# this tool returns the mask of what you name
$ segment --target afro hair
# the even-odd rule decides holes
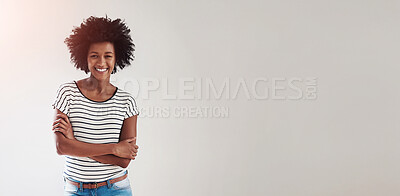
[[[65,43],[69,49],[71,61],[77,69],[81,69],[87,73],[89,72],[87,60],[88,51],[92,43],[103,42],[111,42],[114,46],[116,58],[116,64],[112,73],[116,73],[118,66],[121,70],[130,65],[130,61],[134,60],[134,56],[135,46],[130,35],[130,30],[122,20],[118,18],[119,19],[112,20],[106,17],[97,17],[91,16],[81,23],[80,27],[74,27],[70,36],[65,39]]]

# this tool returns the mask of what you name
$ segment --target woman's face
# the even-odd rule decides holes
[[[95,43],[91,44],[88,53],[87,59],[89,71],[90,71],[92,76],[96,78],[98,80],[104,80],[108,79],[109,80],[110,75],[114,68],[115,64],[115,52],[113,44],[109,42],[98,42],[100,43]]]

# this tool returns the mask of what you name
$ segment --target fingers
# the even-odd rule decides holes
[[[70,126],[70,123],[68,117],[64,114],[60,113],[56,115],[57,117],[57,118],[53,123],[53,131],[57,131],[63,133],[64,135],[68,134],[66,132],[68,126]]]
[[[125,154],[127,155],[122,157],[130,159],[135,159],[135,158],[137,155],[137,153],[132,152],[129,154]]]
[[[135,152],[134,155],[133,153],[130,159],[134,160],[137,155]]]
[[[136,137],[132,138],[131,138],[123,140],[124,141],[130,143],[135,141],[136,139]]]
[[[58,119],[56,119],[53,123],[53,130],[59,125],[65,125],[61,127],[65,128],[64,129],[70,125],[70,123],[68,117],[64,114],[60,113],[56,115]]]
[[[62,124],[57,124],[54,128],[53,126],[53,131],[55,132],[59,132],[63,134],[65,136],[69,135],[67,134],[67,130],[65,126]]]
[[[63,124],[55,124],[57,125],[53,126],[53,130],[57,128],[61,128],[65,130],[67,130],[67,126],[66,126]]]
[[[60,122],[61,118],[58,119],[53,122],[53,126],[58,123]]]
[[[134,148],[129,149],[131,150],[130,157],[129,158],[133,160],[134,160],[137,155],[138,149],[137,151],[137,147],[136,149],[137,145],[134,145]]]
[[[60,118],[58,119],[54,122],[53,123],[53,129],[59,126],[60,126],[65,129],[67,129],[68,126],[69,128],[69,124],[68,124],[63,120],[65,119]]]
[[[139,148],[136,144],[132,144],[134,145],[132,146],[133,148],[133,150],[136,154],[138,152],[138,148]]]
[[[66,128],[69,124],[68,125],[66,121],[65,123],[65,120],[61,118],[58,119],[53,122],[53,127],[58,124],[62,124],[66,126]]]
[[[63,119],[69,124],[70,124],[70,122],[68,116],[62,113],[58,113],[56,116]]]
[[[61,117],[63,115],[57,115],[59,118],[53,122],[53,129],[51,129],[55,132],[59,132],[65,135],[66,136],[67,136],[67,132],[69,124],[67,124],[66,120],[65,122],[65,118]]]
[[[53,132],[59,132],[63,134],[64,136],[67,135],[66,130],[65,129],[57,128],[53,130],[55,131]]]
[[[137,156],[137,154],[138,150],[135,148],[131,148],[131,154],[133,157],[133,158]]]

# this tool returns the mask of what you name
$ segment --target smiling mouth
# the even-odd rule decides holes
[[[96,68],[95,67],[96,71],[101,72],[105,72],[109,69],[108,68],[100,69]]]

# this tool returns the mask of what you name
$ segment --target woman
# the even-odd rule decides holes
[[[128,66],[133,59],[134,45],[129,34],[130,30],[121,19],[112,20],[108,18],[100,18],[92,16],[84,21],[79,27],[75,27],[72,34],[65,41],[71,53],[71,60],[77,69],[82,70],[86,73],[90,72],[90,77],[76,81],[72,81],[62,84],[58,90],[56,99],[53,104],[56,114],[53,129],[55,136],[57,152],[60,155],[65,155],[65,167],[63,175],[65,183],[64,189],[65,195],[132,195],[129,179],[127,177],[127,168],[131,160],[135,159],[138,147],[136,143],[136,128],[138,112],[134,98],[127,92],[114,86],[110,82],[110,75]]]

